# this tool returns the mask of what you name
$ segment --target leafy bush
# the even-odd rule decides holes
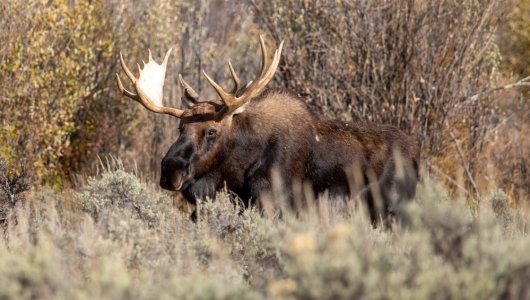
[[[0,37],[3,42],[2,50],[3,56],[0,65],[0,88],[2,92],[2,106],[0,130],[0,143],[6,146],[2,150],[9,161],[20,160],[27,162],[31,172],[39,178],[46,177],[49,181],[62,172],[59,159],[70,144],[70,137],[78,125],[74,117],[76,112],[83,107],[88,99],[101,92],[107,71],[101,69],[102,65],[108,64],[113,44],[112,38],[108,33],[108,24],[105,19],[100,19],[102,7],[86,2],[80,2],[73,6],[66,1],[53,1],[49,3],[42,1],[8,1],[0,4],[0,16],[3,27]]]

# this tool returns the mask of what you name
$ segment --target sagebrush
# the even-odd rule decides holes
[[[9,225],[6,238],[0,240],[0,278],[2,299],[55,298],[82,298],[143,299],[166,298],[207,299],[327,299],[376,298],[409,299],[485,298],[522,299],[529,297],[530,259],[526,253],[530,245],[527,216],[521,211],[510,208],[508,195],[498,191],[487,197],[478,210],[472,211],[466,207],[464,199],[451,199],[439,182],[428,179],[420,186],[416,199],[407,208],[402,223],[391,230],[373,229],[362,205],[342,200],[323,198],[301,214],[265,215],[253,209],[243,211],[225,194],[220,194],[215,203],[207,200],[200,204],[198,222],[194,223],[173,207],[171,197],[123,170],[104,172],[77,192],[54,193],[48,190],[36,190],[12,211],[18,223]]]

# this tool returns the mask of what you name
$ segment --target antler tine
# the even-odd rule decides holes
[[[220,86],[209,76],[207,74],[204,70],[203,74],[221,98],[221,99],[226,106],[230,108],[233,104],[234,100],[234,96],[228,93]]]
[[[136,101],[140,101],[138,95],[126,89],[125,88],[117,72],[116,74],[117,82],[119,90],[125,95],[130,98],[131,98]],[[120,63],[126,74],[129,79],[134,83],[138,80],[136,78],[133,74],[128,68],[126,65],[122,54],[120,50]]]
[[[282,40],[278,48],[275,52],[273,57],[273,61],[270,66],[266,74],[263,78],[265,81],[265,78],[268,82],[272,78],[276,71],[279,64],[280,59],[283,46],[283,42]]]
[[[138,82],[137,81],[137,79],[134,75],[129,69],[125,63],[122,54],[120,50],[120,63],[128,78],[134,83]]]
[[[166,107],[162,105],[162,92],[167,62],[171,49],[166,54],[163,65],[158,65],[152,58],[151,52],[149,49],[149,60],[147,64],[144,63],[144,69],[141,68],[139,64],[137,64],[139,72],[139,78],[136,78],[126,65],[121,52],[120,53],[120,63],[127,76],[133,82],[136,92],[136,94],[125,89],[119,76],[117,73],[117,79],[118,87],[124,95],[142,104],[147,109],[153,112],[158,113],[171,115],[178,118],[181,118],[185,111],[176,108]],[[146,88],[145,92],[142,87]]]
[[[230,61],[228,63],[230,72],[232,76],[232,78],[234,82],[234,87],[231,93],[235,95],[239,89],[240,87],[240,81]]]
[[[172,51],[172,48],[171,48],[166,52],[162,65],[165,69],[166,68],[168,63],[169,57]]]
[[[240,81],[230,61],[228,63],[229,67],[235,86],[233,90],[229,93],[228,93],[219,85],[204,71],[203,70],[203,75],[205,76],[208,81],[216,91],[221,98],[221,99],[226,106],[231,107],[235,101],[236,94],[240,86]]]
[[[262,64],[260,74],[256,80],[250,84],[246,90],[237,98],[237,94],[240,84],[239,79],[236,74],[231,63],[229,61],[229,68],[236,87],[229,93],[228,93],[203,71],[203,74],[221,98],[227,109],[220,110],[218,113],[217,118],[234,111],[255,96],[260,93],[272,78],[278,67],[283,46],[283,40],[280,44],[277,50],[275,51],[272,63],[269,66],[264,39],[262,35],[260,35],[260,47],[262,55]]]
[[[260,46],[262,57],[262,63],[260,73],[260,77],[264,75],[265,69],[268,64],[268,60],[265,42],[264,41],[263,35],[260,34],[259,38],[260,42]]]
[[[139,99],[138,95],[131,92],[124,88],[124,86],[118,74],[116,73],[117,82],[119,90],[126,96],[136,101],[139,101]]]
[[[275,51],[272,63],[269,66],[258,79],[256,79],[240,97],[235,100],[235,105],[240,106],[242,105],[251,98],[257,95],[268,83],[274,75],[277,69],[279,63],[284,42],[282,41],[279,46],[277,50]]]

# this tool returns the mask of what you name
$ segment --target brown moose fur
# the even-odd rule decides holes
[[[262,192],[272,190],[271,173],[274,168],[278,171],[284,187],[289,192],[294,180],[310,182],[316,194],[328,191],[333,195],[358,195],[365,201],[373,222],[392,213],[398,208],[397,204],[414,196],[418,175],[419,150],[414,140],[395,127],[387,125],[373,125],[325,119],[313,114],[300,99],[284,91],[267,90],[230,116],[219,121],[209,120],[181,120],[180,135],[162,161],[161,187],[171,190],[180,190],[189,203],[195,203],[196,198],[215,197],[215,192],[225,187],[248,205],[257,204]],[[289,194],[290,202],[294,198]]]

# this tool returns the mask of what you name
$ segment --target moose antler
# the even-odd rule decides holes
[[[182,117],[185,111],[170,107],[163,106],[163,88],[168,60],[172,49],[169,49],[167,52],[161,65],[160,65],[153,60],[150,49],[149,52],[149,59],[146,65],[145,61],[143,70],[138,63],[139,74],[139,78],[136,78],[126,65],[121,52],[120,53],[120,63],[128,78],[130,79],[134,86],[136,93],[130,91],[124,88],[123,84],[118,74],[116,74],[117,78],[117,83],[120,90],[124,95],[142,104],[147,109],[153,112],[158,113],[171,115],[178,118]]]
[[[144,63],[143,70],[138,64],[139,74],[139,78],[136,78],[126,65],[121,52],[120,53],[120,63],[127,76],[134,85],[135,92],[131,92],[125,88],[118,74],[116,74],[118,86],[122,94],[140,103],[146,108],[152,112],[171,115],[178,118],[201,117],[212,118],[219,120],[242,106],[262,91],[274,75],[278,66],[283,45],[283,40],[275,52],[271,65],[268,62],[267,53],[263,36],[260,35],[260,44],[262,56],[262,63],[259,77],[246,85],[240,90],[241,83],[230,61],[228,63],[229,69],[235,86],[229,94],[204,72],[203,73],[209,82],[220,96],[222,101],[202,101],[199,96],[183,79],[179,74],[179,81],[182,89],[183,97],[193,103],[198,105],[186,110],[163,106],[163,88],[168,60],[172,49],[168,50],[161,65],[153,61],[150,49],[148,63]]]
[[[240,85],[240,81],[236,74],[232,65],[230,62],[228,63],[231,75],[234,82],[234,88],[229,94],[218,84],[203,71],[203,73],[208,81],[216,91],[225,105],[222,110],[217,113],[217,117],[226,115],[234,111],[259,94],[273,77],[278,66],[283,45],[283,40],[280,44],[273,57],[272,63],[267,68],[268,62],[267,53],[265,43],[262,35],[260,35],[260,44],[262,56],[262,63],[259,77],[250,84],[241,95],[237,95]]]

